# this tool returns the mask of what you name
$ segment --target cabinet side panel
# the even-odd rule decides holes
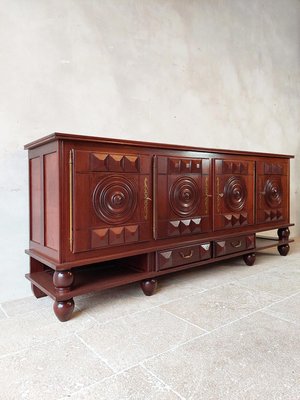
[[[40,157],[37,157],[30,160],[29,161],[30,197],[30,240],[31,240],[37,243],[41,243],[41,222],[42,207],[41,177],[41,168]]]
[[[44,154],[44,200],[45,222],[45,246],[53,249],[58,251],[59,245],[59,182],[58,159],[58,153]]]

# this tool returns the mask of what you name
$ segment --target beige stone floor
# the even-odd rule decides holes
[[[136,399],[251,400],[295,400],[300,399],[300,240],[291,245],[290,255],[281,258],[275,250],[257,256],[256,264],[251,267],[245,266],[240,258],[212,265],[208,268],[194,270],[161,278],[158,292],[152,297],[145,297],[136,284],[76,299],[77,308],[71,321],[64,323],[58,322],[52,311],[52,302],[49,298],[37,299],[31,297],[0,304],[0,400],[37,399],[75,399]]]

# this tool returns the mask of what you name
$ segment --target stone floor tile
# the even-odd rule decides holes
[[[85,343],[95,350],[101,357],[104,360],[117,372],[135,365],[146,358],[167,350],[190,339],[198,336],[204,333],[205,331],[173,316],[159,308],[154,309],[131,315],[100,325],[97,327],[80,332],[78,336],[83,339]]]
[[[193,295],[186,298],[171,302],[165,305],[160,305],[161,308],[202,328],[207,330],[211,330],[240,318],[250,313],[260,309],[280,299],[279,297],[266,293],[242,287],[237,284],[230,283],[226,285],[211,289],[205,292]]]
[[[268,399],[281,400],[294,400],[299,399],[300,351],[299,328],[291,323],[283,321],[263,313],[258,312],[239,321],[193,340],[170,351],[152,358],[143,363],[145,367],[151,371],[174,390],[186,399],[191,400],[203,399],[208,400],[222,400],[226,399],[235,400],[264,400]]]
[[[239,280],[240,284],[246,287],[271,293],[279,296],[286,297],[296,293],[300,290],[300,285],[299,272],[291,271],[287,272],[289,268],[289,265],[278,267],[271,270],[262,272]]]
[[[33,296],[23,298],[3,303],[1,305],[3,309],[10,318],[14,316],[19,315],[33,311],[37,311],[43,308],[51,308],[53,304],[53,300],[47,296],[42,298],[38,299]]]
[[[112,371],[90,350],[76,337],[72,336],[67,338],[57,340],[30,348],[18,353],[0,359],[0,368],[1,372],[0,377],[1,399],[6,400],[35,400],[39,399],[48,400],[55,400],[79,390],[84,387],[95,383],[111,375]]]
[[[300,325],[300,293],[298,294],[290,297],[272,305],[273,306],[267,307],[262,311],[268,314],[294,323]]]
[[[96,294],[92,296],[76,299],[75,300],[77,306],[82,310],[86,310],[88,314],[92,315],[98,322],[103,323],[120,317],[151,308],[157,305],[162,304],[175,298],[180,298],[196,291],[200,291],[205,290],[195,285],[194,285],[189,281],[185,282],[184,280],[180,283],[172,277],[168,277],[169,279],[166,278],[159,280],[158,288],[153,296],[145,296],[141,289],[139,284],[127,285],[126,286],[105,291]]]
[[[142,367],[138,366],[128,370],[120,374],[115,375],[101,382],[91,386],[61,400],[109,400],[135,400],[178,400],[181,398],[178,396],[162,383],[154,377]]]
[[[52,307],[49,309],[47,308],[0,320],[0,357],[9,353],[15,352],[56,338],[65,336],[72,333],[95,325],[96,321],[85,313],[75,311],[71,320],[63,323],[59,322],[53,312]]]

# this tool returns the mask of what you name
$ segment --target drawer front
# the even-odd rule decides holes
[[[196,262],[204,260],[211,258],[211,243],[204,243],[202,244],[189,246],[185,246],[173,249],[160,251],[157,254],[156,260],[157,270],[162,270]]]
[[[223,240],[219,240],[214,242],[214,257],[218,257],[239,252],[254,248],[255,246],[255,235],[246,235],[242,236],[233,237]]]

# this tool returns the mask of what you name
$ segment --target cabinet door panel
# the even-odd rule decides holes
[[[289,187],[288,186],[288,162],[285,160],[276,160],[274,159],[270,161],[257,161],[257,176],[256,180],[257,190],[256,202],[257,208],[256,223],[268,223],[287,222],[289,213],[288,206]]]
[[[151,163],[149,156],[136,154],[110,154],[98,152],[80,151],[74,151],[74,168],[73,211],[74,225],[73,232],[74,240],[73,251],[78,252],[92,250],[112,246],[126,245],[151,239],[152,205]]]
[[[209,159],[161,156],[155,158],[156,172],[156,207],[155,227],[154,231],[156,239],[198,234],[211,231],[211,212],[210,163]]]
[[[214,230],[229,229],[250,225],[254,223],[254,161],[240,160],[216,159],[215,162],[215,183],[214,212]]]

